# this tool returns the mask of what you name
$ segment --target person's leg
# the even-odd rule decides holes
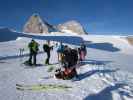
[[[83,51],[83,60],[85,60],[85,51]]]
[[[59,52],[57,52],[58,60],[59,62],[59,56],[60,56]]]
[[[81,56],[79,58],[81,62],[82,60],[82,54],[81,52],[79,56]]]
[[[47,53],[47,57],[45,61],[45,64],[48,64],[48,53],[46,52]]]
[[[30,51],[29,58],[29,63],[31,66],[32,62],[32,56],[33,56],[31,52]]]
[[[50,56],[50,52],[46,55],[48,56],[47,60],[47,64],[49,64]]]
[[[60,57],[60,61],[62,65],[64,61],[64,56],[62,52],[61,54]]]
[[[45,64],[48,64],[48,59],[46,57]]]
[[[83,61],[85,58],[84,51],[81,51],[81,57]]]
[[[33,61],[34,59],[33,64],[36,65],[36,59],[37,53],[34,53],[33,56]]]

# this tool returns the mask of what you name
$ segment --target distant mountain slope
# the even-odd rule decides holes
[[[57,27],[59,31],[60,29],[60,31],[65,33],[66,31],[66,33],[70,32],[71,33],[77,33],[78,35],[82,35],[87,34],[84,29],[82,25],[77,21],[73,20],[66,22],[62,24],[59,24]]]
[[[12,31],[8,28],[1,28],[0,31],[1,36],[0,37],[0,42],[8,41],[12,40],[16,40],[16,39],[20,34]]]

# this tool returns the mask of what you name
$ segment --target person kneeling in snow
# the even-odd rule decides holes
[[[63,71],[60,69],[56,70],[56,72],[55,77],[61,79],[71,79],[76,76],[77,76],[76,66],[78,59],[78,54],[77,50],[69,48],[68,46],[65,46],[63,54],[63,65],[62,65],[64,69]]]

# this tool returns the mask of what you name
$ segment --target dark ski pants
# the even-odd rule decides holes
[[[45,64],[49,64],[50,54],[50,52],[47,52],[47,57],[45,63]]]
[[[29,60],[29,64],[33,65],[31,64],[37,65],[36,64],[36,59],[37,53],[35,53],[31,52],[30,55]],[[33,59],[33,63],[32,64],[32,59]]]

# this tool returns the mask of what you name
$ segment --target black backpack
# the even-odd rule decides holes
[[[50,47],[46,44],[43,45],[43,49],[46,53],[47,52],[49,48]]]
[[[71,49],[71,59],[73,63],[77,63],[78,59],[78,51],[75,49]]]
[[[76,65],[78,60],[78,54],[77,50],[73,49],[69,50],[71,51],[66,51],[68,50],[64,51],[64,61],[66,62],[63,62],[68,64],[68,68],[69,67]]]

